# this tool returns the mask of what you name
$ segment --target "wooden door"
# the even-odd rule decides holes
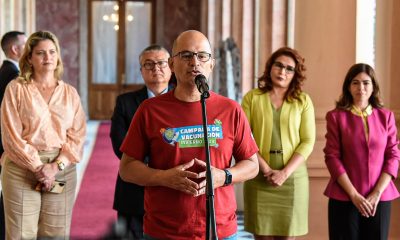
[[[89,115],[90,119],[99,120],[109,120],[112,114],[115,104],[115,100],[118,95],[125,92],[140,89],[144,84],[140,72],[139,55],[142,50],[149,45],[154,42],[155,34],[154,24],[155,12],[155,1],[151,0],[144,1],[128,0],[109,1],[93,0],[89,0],[89,8],[88,20],[89,22],[88,51],[89,105]]]

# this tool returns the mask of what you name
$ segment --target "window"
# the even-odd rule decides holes
[[[374,67],[375,63],[375,37],[376,15],[376,0],[357,0],[356,38],[356,61],[357,63],[361,62],[366,63]]]

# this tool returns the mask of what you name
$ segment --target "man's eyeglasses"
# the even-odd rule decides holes
[[[148,70],[152,70],[154,69],[156,65],[161,69],[162,68],[164,68],[168,66],[168,62],[166,61],[160,61],[154,62],[150,61],[146,61],[142,66],[144,69]]]
[[[197,52],[197,53],[189,51],[183,51],[179,52],[175,55],[173,57],[179,56],[182,60],[187,61],[191,61],[193,58],[193,56],[196,56],[198,60],[202,62],[206,62],[211,58],[211,54],[206,52]]]
[[[280,70],[285,69],[285,72],[289,74],[293,74],[295,71],[295,67],[289,66],[290,65],[286,66],[280,62],[275,62],[274,61],[273,66],[276,68]]]

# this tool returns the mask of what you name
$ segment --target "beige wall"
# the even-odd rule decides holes
[[[391,44],[389,49],[390,50],[390,60],[391,58],[390,66],[390,70],[389,70],[391,74],[389,78],[391,83],[390,100],[390,108],[395,111],[397,115],[396,118],[399,127],[400,111],[400,99],[399,95],[400,89],[400,69],[399,65],[400,51],[400,1],[396,0],[391,0],[388,11],[391,11],[392,18],[388,20],[391,24],[391,31],[390,38]],[[378,1],[381,3],[387,1]],[[385,15],[385,13],[382,14]],[[384,43],[381,44],[384,45]]]
[[[316,106],[317,114],[317,118],[324,117],[326,110],[331,109],[340,92],[341,84],[347,69],[355,60],[355,31],[356,29],[355,16],[356,9],[355,0],[297,0],[295,9],[294,47],[300,51],[306,59],[307,73],[307,81],[305,84],[305,89],[313,98]]]
[[[317,135],[317,140],[312,154],[308,160],[310,179],[310,190],[309,233],[304,239],[328,239],[327,214],[327,198],[322,194],[329,178],[329,174],[326,169],[322,150],[325,144],[325,122],[324,118],[326,112],[334,107],[334,102],[339,96],[343,79],[347,69],[355,60],[355,34],[356,26],[355,17],[356,7],[355,0],[296,0],[295,6],[294,47],[305,57],[305,61],[307,68],[307,80],[303,89],[312,97],[314,104],[316,113]]]
[[[306,59],[307,73],[307,79],[304,90],[309,93],[313,100],[315,106],[317,129],[317,139],[314,151],[308,162],[310,177],[310,225],[309,234],[304,239],[316,239],[320,240],[328,239],[327,212],[327,198],[322,194],[329,178],[329,174],[326,169],[322,150],[325,144],[325,113],[334,107],[334,101],[338,99],[341,92],[341,86],[346,72],[351,65],[355,63],[356,55],[356,0],[296,0],[295,11],[294,47],[300,51]],[[396,61],[400,56],[400,16],[395,14],[400,8],[400,1],[395,0],[377,1],[376,69],[382,92],[385,101],[385,105],[397,113],[397,122],[399,122],[400,97],[398,97],[400,86],[399,75],[400,77],[400,68],[396,65]],[[399,212],[400,201],[396,200],[393,205],[392,216],[391,239],[400,239],[400,232],[397,226],[400,219]]]
[[[398,14],[400,9],[400,1],[394,0],[388,0],[386,1],[378,1],[377,10],[377,35],[376,40],[377,44],[376,53],[376,67],[378,78],[382,84],[381,86],[385,105],[395,112],[397,119],[400,119],[400,99],[398,95],[400,87],[400,69],[398,66],[398,60],[400,56],[400,15]]]

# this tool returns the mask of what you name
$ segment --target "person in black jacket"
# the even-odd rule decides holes
[[[1,105],[6,87],[9,82],[17,77],[19,73],[19,69],[18,62],[23,52],[26,41],[26,36],[24,32],[15,31],[11,31],[4,34],[1,40],[1,47],[6,57],[2,64],[0,68],[0,105]],[[5,239],[5,231],[4,212],[2,194],[0,200],[0,240]],[[4,151],[1,139],[0,137],[0,157]],[[1,171],[1,165],[0,167],[0,173]]]
[[[18,76],[19,72],[19,68],[18,63],[19,60],[22,55],[26,41],[26,37],[25,33],[17,31],[10,31],[3,36],[1,40],[1,46],[6,58],[0,68],[0,104],[1,104],[7,84]],[[3,147],[0,140],[0,155],[4,152]]]
[[[118,158],[121,159],[122,153],[119,149],[129,128],[132,119],[140,104],[146,99],[157,96],[166,92],[169,90],[168,84],[171,77],[171,71],[168,66],[168,59],[170,56],[166,49],[158,45],[151,45],[142,51],[139,58],[141,68],[140,69],[145,85],[142,89],[133,92],[129,92],[118,96],[116,100],[116,105],[111,120],[111,128],[110,135],[112,142],[113,149]],[[126,223],[126,229],[128,229],[135,239],[141,239],[143,236],[144,196],[144,187],[135,184],[124,182],[118,174],[115,191],[113,208],[118,212],[118,221]]]

